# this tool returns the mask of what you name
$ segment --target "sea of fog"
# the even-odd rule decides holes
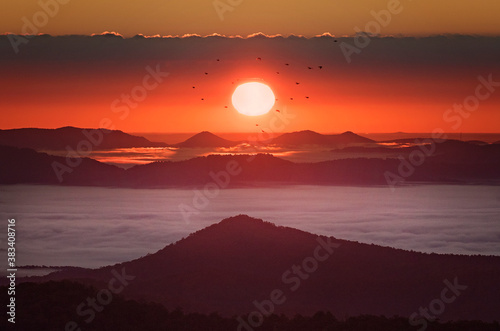
[[[245,214],[278,224],[296,228],[313,233],[351,240],[425,252],[500,255],[500,186],[471,186],[427,185],[400,187],[393,192],[387,187],[298,186],[288,187],[231,189],[223,190],[187,222],[179,210],[179,205],[193,206],[194,189],[137,189],[16,185],[12,186],[0,186],[0,216],[4,225],[1,237],[1,251],[6,251],[7,218],[16,218],[17,265],[34,265],[98,267],[134,259],[156,251],[196,231],[230,216]]]

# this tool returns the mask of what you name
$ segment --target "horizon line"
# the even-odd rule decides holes
[[[81,127],[70,125],[64,125],[66,126],[54,127],[30,127],[0,128],[1,131],[13,130],[28,129],[53,130],[65,128],[86,129],[101,129],[113,131],[119,131],[130,134],[140,134],[138,133],[147,134],[198,134],[204,132],[208,132],[214,134],[241,134],[254,133],[254,131],[214,131],[210,130],[192,131],[179,131],[175,132],[165,131],[127,131],[119,129],[115,129],[111,130],[107,128],[95,127]],[[311,131],[322,134],[340,134],[350,132],[357,134],[432,134],[432,131],[397,131],[393,132],[385,131],[361,132],[351,130],[322,132],[310,129],[299,129],[280,133],[289,133],[307,131]],[[461,131],[463,132],[442,132],[448,134],[500,134],[500,132]]]
[[[105,31],[100,33],[82,34],[50,34],[46,33],[30,34],[21,34],[9,32],[0,33],[0,36],[7,36],[42,37],[50,37],[54,38],[63,37],[114,37],[124,39],[164,39],[211,38],[236,39],[240,39],[244,40],[256,38],[261,38],[272,39],[281,38],[285,39],[292,38],[308,39],[327,38],[353,38],[360,34],[366,34],[373,38],[413,38],[418,39],[444,37],[452,38],[453,37],[496,38],[500,37],[500,33],[492,34],[478,34],[472,33],[468,34],[460,33],[445,33],[423,34],[374,34],[369,32],[363,31],[353,34],[347,34],[337,35],[327,32],[310,36],[292,33],[288,34],[268,34],[261,32],[256,32],[243,36],[239,34],[229,35],[215,33],[203,35],[194,33],[186,33],[182,35],[160,35],[162,34],[147,35],[140,33],[131,36],[127,36],[115,31]]]

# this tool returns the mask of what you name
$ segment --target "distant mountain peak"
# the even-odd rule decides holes
[[[193,136],[194,137],[206,137],[210,136],[211,137],[215,137],[220,138],[220,137],[213,133],[209,131],[202,131],[198,133]],[[223,139],[222,137],[221,139]]]
[[[303,130],[294,132],[293,133],[311,134],[314,134],[321,135],[321,134],[312,130]]]
[[[300,130],[302,131],[297,131],[285,134],[290,136],[305,137],[323,137],[324,135],[315,131],[311,130]]]
[[[179,147],[213,147],[211,148],[220,147],[230,147],[235,146],[240,143],[222,138],[208,131],[202,131],[189,138],[185,141],[176,145]]]
[[[367,138],[360,136],[356,134],[351,131],[347,131],[341,134],[327,135],[321,134],[317,132],[310,130],[303,130],[290,133],[286,133],[280,136],[273,140],[273,143],[284,145],[327,145],[334,146],[338,144],[363,143],[369,143],[374,141]]]

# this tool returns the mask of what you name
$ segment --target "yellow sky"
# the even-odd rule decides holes
[[[246,35],[256,32],[262,32],[268,34],[297,34],[311,36],[327,32],[337,35],[353,35],[355,26],[364,31],[366,24],[374,20],[371,11],[379,12],[392,6],[397,13],[391,14],[390,24],[381,27],[381,34],[408,34],[413,35],[449,33],[476,34],[500,34],[500,1],[496,0],[356,0],[316,0],[310,1],[294,0],[161,0],[128,1],[118,0],[18,0],[14,1],[4,1],[0,15],[0,32],[22,33],[25,25],[29,22],[34,25],[38,33],[47,33],[55,35],[70,34],[88,34],[106,31],[115,31],[129,37],[139,33],[150,35],[181,35],[187,33],[208,34],[217,33],[229,35]],[[40,3],[46,3],[48,15],[43,13]]]

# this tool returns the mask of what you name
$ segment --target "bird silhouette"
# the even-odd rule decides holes
[[[265,131],[261,129],[262,133],[265,133]]]
[[[324,67],[322,66],[318,66],[319,69],[322,69]]]
[[[208,75],[208,72],[205,72],[205,75]]]
[[[276,110],[276,112],[280,113],[280,110]]]
[[[195,86],[192,86],[193,89],[195,89]]]
[[[304,97],[307,99],[309,99],[309,96]]]
[[[228,108],[228,106],[225,106],[225,108]]]
[[[263,58],[257,57],[256,60],[261,61],[262,59]]]
[[[275,73],[279,74],[281,73],[277,72]]]
[[[308,67],[309,71],[310,70],[314,69],[312,67]]]
[[[293,96],[292,98],[289,99],[293,101]]]
[[[220,60],[221,59],[217,59],[215,60],[219,62]]]
[[[206,99],[202,98],[200,99],[203,101]]]
[[[296,85],[299,85],[300,83],[301,82],[296,82]]]
[[[286,66],[289,66],[289,63],[285,63]]]
[[[259,126],[259,124],[256,124],[256,126]]]

